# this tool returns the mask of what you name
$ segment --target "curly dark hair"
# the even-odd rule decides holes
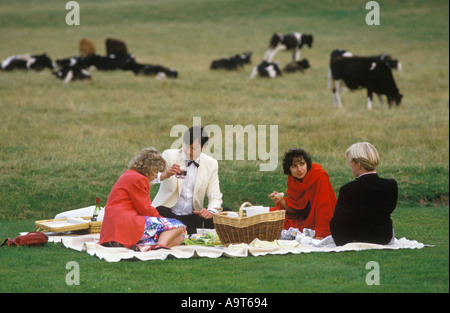
[[[293,148],[291,149],[285,153],[282,164],[283,164],[283,170],[286,175],[290,175],[291,173],[290,168],[293,162],[294,158],[302,158],[306,161],[308,171],[310,170],[312,163],[311,157],[309,153],[304,150],[300,148]]]

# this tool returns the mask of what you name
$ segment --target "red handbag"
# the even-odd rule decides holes
[[[13,246],[40,246],[46,244],[48,241],[48,236],[45,234],[41,232],[29,232],[28,234],[19,236],[13,239],[8,238],[3,242],[1,246],[7,245],[8,247]]]

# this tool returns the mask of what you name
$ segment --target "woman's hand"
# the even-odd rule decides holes
[[[269,194],[269,198],[271,199],[274,204],[276,204],[283,200],[284,194],[282,193],[280,193],[276,191],[272,192],[274,193]]]
[[[161,181],[171,177],[172,176],[178,174],[181,170],[180,165],[176,164],[174,164],[170,167],[169,167],[167,171],[162,173],[161,174],[160,179]]]

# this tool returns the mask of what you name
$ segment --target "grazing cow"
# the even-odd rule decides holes
[[[251,63],[251,56],[252,52],[245,52],[242,54],[236,54],[235,56],[228,58],[224,58],[216,60],[213,60],[210,66],[210,69],[218,69],[235,70],[239,67],[243,67],[246,63],[247,64]]]
[[[126,57],[129,55],[128,52],[125,42],[116,39],[108,38],[105,43],[106,45],[106,49],[107,55],[114,55],[118,57]]]
[[[266,52],[264,57],[264,61],[272,62],[272,60],[276,53],[281,50],[293,50],[293,61],[300,61],[300,54],[302,48],[305,44],[311,48],[313,41],[313,37],[314,36],[295,32],[284,35],[277,33],[274,34],[271,39],[268,50]]]
[[[67,66],[62,68],[52,73],[58,78],[64,80],[65,84],[73,80],[80,80],[91,79],[91,76],[89,72],[80,66],[76,65],[72,66]]]
[[[274,78],[277,76],[281,76],[282,74],[280,70],[279,65],[277,62],[271,63],[266,61],[262,61],[260,64],[254,67],[252,72],[250,76],[250,78],[254,78],[258,74],[262,77],[267,77]]]
[[[388,65],[391,69],[396,69],[400,71],[401,71],[401,63],[396,59],[392,59],[390,55],[387,55],[386,53],[382,53],[384,54],[372,56],[368,56],[368,58],[370,58],[374,60],[382,61]],[[332,51],[330,58],[330,60],[332,60],[338,57],[350,57],[354,56],[352,53],[346,50],[342,49],[339,48]]]
[[[401,71],[401,64],[398,60],[394,59],[393,59],[388,55],[384,53],[383,54],[374,56],[367,57],[377,61],[381,61],[385,63],[392,69],[396,69],[400,71]],[[350,52],[346,50],[338,48],[338,49],[333,50],[330,56],[330,63],[335,59],[339,57],[353,57],[354,55]],[[328,76],[328,88],[332,87],[331,86],[331,70],[329,67]]]
[[[133,71],[135,75],[154,76],[159,79],[167,77],[172,78],[178,78],[178,72],[173,69],[170,69],[160,65],[143,64],[137,63],[134,59],[130,59],[122,69],[125,70],[129,70]]]
[[[305,69],[310,68],[310,65],[307,59],[303,59],[303,60],[295,62],[296,61],[293,61],[287,64],[283,70],[284,72],[291,73],[298,71],[303,72]]]
[[[91,40],[84,38],[82,38],[79,42],[79,56],[84,57],[86,57],[90,55],[91,54],[95,54],[96,51],[95,46]]]
[[[395,100],[397,107],[400,103],[402,98],[393,77],[391,68],[384,62],[365,57],[337,57],[330,62],[331,73],[333,81],[333,102],[334,106],[341,107],[340,92],[340,87],[342,80],[346,86],[352,90],[362,87],[367,89],[368,104],[367,105],[368,109],[372,109],[372,99],[373,93],[379,95],[386,95],[388,99],[389,108]],[[380,96],[380,101],[382,100]]]
[[[53,69],[53,65],[51,60],[46,53],[40,55],[33,55],[29,54],[15,55],[11,56],[4,60],[1,64],[1,69],[6,71],[10,71],[16,69],[24,69],[28,70],[32,69],[37,71],[41,71],[46,68]]]

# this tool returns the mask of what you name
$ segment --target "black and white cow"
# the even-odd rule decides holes
[[[41,71],[46,68],[53,69],[52,61],[49,56],[45,53],[41,55],[33,55],[29,54],[15,55],[9,57],[1,62],[1,69],[5,71],[11,71],[17,69],[21,69]]]
[[[376,60],[381,61],[387,64],[391,69],[395,69],[401,71],[401,62],[396,59],[392,59],[390,55],[384,53],[380,55],[370,56],[367,57]],[[330,56],[330,63],[335,59],[339,57],[351,57],[355,56],[354,54],[349,51],[339,48],[334,50],[333,50]],[[328,76],[328,88],[332,87],[331,86],[331,70],[329,67]]]
[[[381,55],[367,56],[367,57],[372,59],[382,61],[388,65],[391,69],[395,69],[401,71],[402,67],[400,61],[396,59],[392,59],[391,56],[385,53],[379,54]],[[355,56],[354,54],[349,51],[342,49],[339,48],[332,51],[330,58],[330,61],[338,57],[348,57]]]
[[[122,56],[118,56],[111,54],[106,56],[102,56],[95,54],[91,54],[86,57],[78,56],[62,59],[56,60],[56,63],[60,68],[77,66],[84,69],[91,68],[95,68],[98,70],[119,70],[124,69],[129,62],[133,62],[135,59],[133,55]]]
[[[313,35],[304,34],[295,32],[284,35],[279,33],[275,33],[272,37],[270,42],[269,47],[264,56],[264,61],[272,62],[272,60],[276,53],[281,50],[293,50],[293,61],[300,61],[300,56],[302,48],[305,44],[311,48],[313,41]]]
[[[66,66],[52,73],[56,76],[56,77],[62,80],[66,83],[67,83],[74,80],[80,80],[91,79],[91,75],[90,74],[87,70],[82,67],[78,65],[75,65],[71,66]]]
[[[365,57],[338,57],[331,60],[330,65],[331,73],[333,81],[333,106],[342,107],[340,96],[340,88],[343,81],[351,91],[361,87],[367,89],[367,93],[368,101],[367,105],[368,109],[372,109],[372,98],[374,93],[380,96],[385,94],[388,98],[389,108],[395,102],[398,107],[402,98],[402,94],[400,94],[394,79],[391,68],[385,62]],[[379,101],[382,101],[381,96]]]
[[[283,70],[284,72],[291,73],[299,71],[303,73],[304,70],[311,67],[308,60],[304,58],[303,60],[295,62],[296,61],[293,61],[289,63],[285,66]]]
[[[178,73],[176,70],[159,65],[143,64],[137,63],[133,58],[121,69],[125,70],[129,70],[133,71],[135,75],[154,76],[159,79],[168,77],[171,78],[178,78]]]
[[[274,78],[282,75],[278,62],[272,62],[262,61],[260,64],[254,67],[252,72],[250,76],[250,78],[254,78],[255,76],[259,74],[259,76],[263,77],[267,77]]]
[[[134,55],[118,55],[110,54],[106,56],[102,56],[94,54],[91,54],[81,61],[88,67],[94,67],[98,70],[118,70],[123,69],[130,62],[134,60]]]
[[[250,64],[251,62],[251,58],[252,52],[245,52],[241,54],[236,54],[236,55],[232,57],[219,59],[217,60],[213,60],[210,66],[210,69],[218,69],[235,70],[239,68],[244,66],[246,64]]]

